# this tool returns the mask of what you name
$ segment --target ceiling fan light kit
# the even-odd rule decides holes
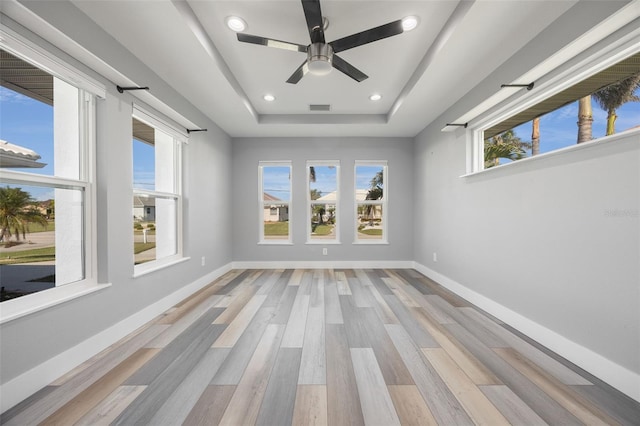
[[[368,78],[368,76],[340,57],[337,53],[409,31],[417,26],[418,18],[414,16],[407,17],[402,20],[398,20],[326,43],[324,31],[328,28],[328,21],[322,14],[319,0],[301,0],[311,43],[307,46],[296,43],[271,39],[237,32],[238,41],[247,43],[307,53],[307,58],[289,78],[286,83],[296,84],[308,73],[321,76],[329,74],[334,68],[356,81],[360,82]]]

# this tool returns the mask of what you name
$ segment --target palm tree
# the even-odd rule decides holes
[[[532,140],[531,144],[532,156],[538,155],[540,148],[540,117],[537,117],[532,120]]]
[[[577,142],[578,144],[592,140],[592,126],[593,118],[591,102],[591,94],[579,99],[578,118],[578,133]]]
[[[510,129],[500,134],[485,140],[484,147],[485,169],[499,165],[500,157],[514,161],[526,157],[526,150],[531,148],[531,143],[523,141],[518,137],[512,129]]]
[[[615,133],[615,122],[617,118],[616,111],[619,107],[628,102],[635,102],[640,101],[640,97],[634,93],[640,86],[640,72],[625,79],[610,85],[592,94],[593,97],[600,107],[608,113],[607,120],[606,136],[611,135]]]
[[[365,198],[367,200],[379,200],[383,198],[383,171],[381,170],[376,173],[376,175],[370,180],[370,188]],[[365,217],[373,218],[375,211],[376,206],[371,204],[367,204],[365,211]]]
[[[25,239],[29,223],[38,223],[44,226],[47,225],[46,217],[33,206],[35,201],[28,192],[22,191],[22,188],[12,188],[8,186],[0,189],[0,241],[5,241],[12,237],[12,230],[16,237],[16,241],[20,239],[20,233]]]

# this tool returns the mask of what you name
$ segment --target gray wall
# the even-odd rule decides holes
[[[98,260],[100,283],[112,283],[111,287],[3,324],[0,328],[3,343],[0,347],[0,376],[3,384],[139,312],[158,301],[231,262],[231,233],[228,227],[219,224],[232,222],[230,188],[226,184],[231,178],[231,146],[229,137],[148,69],[108,37],[99,37],[97,27],[78,25],[76,37],[81,41],[84,37],[104,44],[94,46],[99,56],[103,48],[116,53],[125,64],[114,60],[112,66],[125,68],[133,74],[145,75],[157,92],[172,94],[162,100],[188,119],[210,130],[206,133],[194,133],[184,151],[184,252],[191,260],[133,279],[132,201],[131,120],[133,98],[127,94],[119,94],[113,83],[107,81],[23,29],[20,32],[104,83],[108,91],[106,99],[98,101],[97,121],[98,125],[97,168]],[[19,31],[20,27],[3,16],[3,22]],[[83,34],[81,28],[91,29],[92,35]],[[201,266],[201,256],[206,256],[206,266]]]
[[[233,209],[234,214],[233,231],[233,260],[242,262],[291,261],[409,261],[413,258],[413,229],[405,225],[413,221],[412,139],[404,138],[286,138],[282,139],[262,138],[233,139]],[[291,160],[293,169],[293,186],[292,225],[293,245],[258,245],[258,222],[259,218],[258,191],[258,162],[268,161]],[[354,164],[355,160],[388,160],[388,198],[388,226],[389,244],[383,245],[352,244],[354,240]],[[338,222],[340,229],[341,245],[328,245],[306,244],[306,160],[340,160],[340,181],[341,201]],[[328,248],[328,255],[322,256],[322,247]]]

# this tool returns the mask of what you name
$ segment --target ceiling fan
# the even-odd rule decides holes
[[[241,33],[237,33],[237,37],[240,42],[249,43],[306,53],[307,58],[289,78],[286,83],[297,84],[308,71],[317,75],[328,74],[334,68],[340,71],[358,82],[365,80],[368,76],[337,55],[337,53],[369,43],[400,34],[404,31],[401,19],[327,43],[325,42],[324,23],[319,0],[301,0],[311,41],[310,45],[304,45]]]

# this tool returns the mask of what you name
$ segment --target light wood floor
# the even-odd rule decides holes
[[[3,425],[98,425],[102,424],[195,425],[344,425],[443,425],[640,424],[640,405],[533,342],[413,270],[240,270],[232,271],[137,331],[2,415]]]

